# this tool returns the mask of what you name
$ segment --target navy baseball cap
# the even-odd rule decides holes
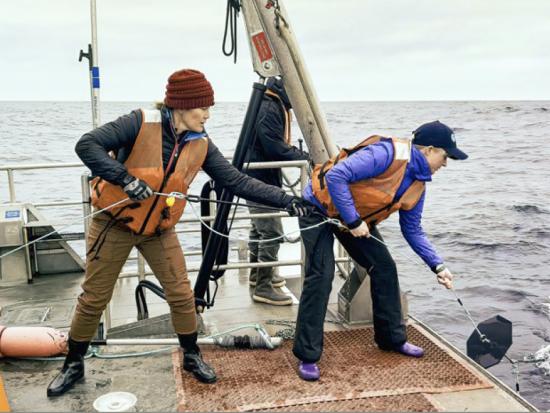
[[[452,129],[446,125],[438,121],[433,121],[422,125],[413,132],[414,137],[412,143],[423,146],[431,146],[441,148],[445,150],[449,158],[459,160],[463,160],[468,158],[467,154],[457,148],[456,140]]]

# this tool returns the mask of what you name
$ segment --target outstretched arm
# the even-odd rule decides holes
[[[275,186],[269,185],[240,172],[226,160],[214,143],[209,138],[207,156],[203,165],[203,170],[218,184],[229,190],[234,194],[243,198],[249,200],[259,203],[281,208],[286,208],[294,198],[286,194],[282,189]]]
[[[399,220],[402,233],[404,237],[410,246],[421,259],[435,272],[437,266],[443,263],[443,259],[439,256],[434,247],[427,237],[421,225],[421,220],[425,197],[425,191],[414,208],[408,211],[400,210],[399,213]]]

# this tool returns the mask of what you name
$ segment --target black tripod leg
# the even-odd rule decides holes
[[[257,82],[253,84],[253,89],[233,159],[233,166],[240,170],[242,169],[248,149],[253,138],[253,131],[263,96],[266,89],[265,85]],[[203,299],[208,288],[210,276],[220,246],[223,238],[213,232],[209,238],[194,288],[196,307],[201,312],[208,303]],[[227,221],[231,205],[227,204],[220,204],[218,208],[213,228],[217,231],[222,231]],[[233,193],[224,189],[219,200],[230,202],[233,200]]]

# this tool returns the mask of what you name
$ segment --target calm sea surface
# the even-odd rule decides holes
[[[499,314],[514,322],[514,342],[508,354],[512,358],[520,359],[550,344],[550,101],[536,102],[348,102],[323,104],[332,137],[341,146],[351,146],[370,134],[408,136],[419,124],[437,119],[455,128],[458,144],[471,156],[465,161],[449,161],[448,167],[439,171],[428,186],[423,225],[426,232],[457,277],[456,289],[476,320],[480,321]],[[90,107],[87,102],[0,102],[0,165],[13,164],[79,162],[73,148],[78,138],[91,128]],[[452,295],[437,284],[434,276],[415,256],[401,237],[396,218],[379,227],[391,249],[399,249],[411,258],[394,253],[400,272],[401,288],[408,293],[410,311],[462,350],[473,328]],[[85,168],[16,172],[17,201],[35,202],[76,201],[80,199],[80,177]],[[207,130],[214,141],[224,153],[231,154],[234,149],[246,107],[246,103],[220,103],[213,108]],[[520,369],[521,394],[541,409],[550,410],[550,370],[524,363]],[[107,122],[135,108],[151,106],[148,102],[110,103],[102,103],[102,121]],[[79,206],[69,210],[43,210],[49,220],[67,225],[83,215]],[[510,386],[515,386],[510,364],[504,361],[489,370]],[[7,180],[5,174],[0,177],[0,202],[8,202]],[[187,234],[182,243],[188,250],[196,247],[200,240]],[[191,192],[196,193],[207,176],[200,176]],[[67,230],[81,231],[81,224]],[[295,125],[295,136],[300,133]]]

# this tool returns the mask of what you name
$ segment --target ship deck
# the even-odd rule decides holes
[[[256,411],[260,410],[309,411],[537,411],[534,407],[485,370],[478,366],[427,326],[410,316],[408,322],[409,335],[413,341],[426,347],[426,356],[420,360],[378,350],[372,342],[372,330],[369,325],[349,326],[337,321],[337,292],[343,280],[336,277],[325,325],[325,350],[320,366],[323,375],[319,382],[305,382],[296,377],[296,360],[291,353],[291,339],[286,339],[281,347],[274,350],[242,350],[203,346],[204,355],[217,371],[220,380],[214,385],[200,384],[180,370],[181,355],[177,347],[142,357],[107,358],[108,355],[155,350],[158,346],[109,346],[98,349],[103,358],[93,357],[86,360],[86,379],[62,397],[50,399],[46,398],[46,386],[60,367],[63,361],[43,361],[0,358],[1,377],[11,411],[93,411],[93,401],[103,394],[116,391],[131,392],[137,396],[137,411]],[[33,284],[2,288],[2,309],[0,325],[46,325],[67,330],[79,290],[82,274],[61,274],[37,277]],[[229,270],[221,279],[215,305],[202,315],[202,329],[205,334],[213,334],[245,324],[261,323],[271,335],[290,333],[298,309],[297,300],[293,306],[277,307],[254,303],[250,297],[247,276]],[[166,304],[151,293],[147,294],[150,318],[136,323],[134,292],[137,278],[119,279],[111,306],[113,325],[107,337],[138,336],[157,337],[162,329],[169,330]],[[289,293],[299,298],[301,285],[300,278],[285,275]],[[249,328],[235,334],[254,334],[254,330]]]

